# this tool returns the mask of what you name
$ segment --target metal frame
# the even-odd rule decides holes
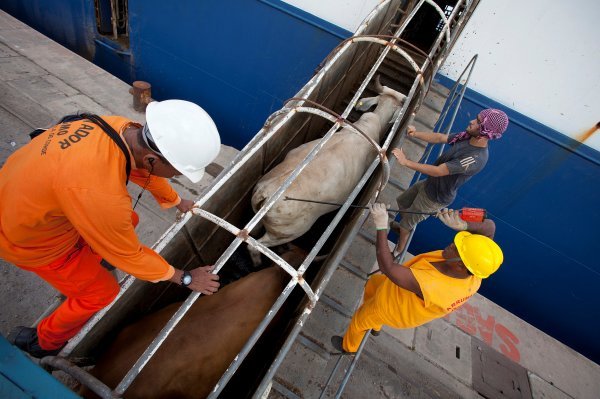
[[[305,310],[288,336],[282,348],[261,382],[253,398],[257,399],[262,392],[267,388],[270,382],[301,329],[309,313]],[[394,36],[398,37],[402,32],[419,9],[426,2],[431,5],[431,2],[422,0],[415,7],[404,22],[398,29]],[[325,276],[316,290],[316,292],[322,292],[325,288],[334,272],[334,268],[331,268]],[[401,118],[398,118],[394,123],[392,130],[382,147],[387,149],[392,141],[395,131],[398,127]],[[421,70],[424,70],[427,65],[433,61],[431,55],[438,49],[441,39],[441,34],[432,47],[430,54]],[[417,77],[410,90],[404,105],[406,106],[410,103],[418,84],[423,82]],[[448,30],[448,20],[452,20],[462,4],[459,2],[448,19],[442,16],[445,22],[445,26],[440,33]],[[386,53],[382,55],[365,79],[366,83],[371,79]],[[354,225],[354,232],[357,233],[368,214],[365,210],[359,218],[359,222]],[[440,57],[440,59],[434,67],[434,71],[431,75],[432,78],[441,65],[444,57]],[[426,94],[426,90],[422,90],[418,99],[418,105],[420,106]],[[349,377],[349,373],[343,384],[339,389],[336,397],[340,396]],[[340,261],[345,250],[334,259],[336,264]],[[356,362],[359,356],[355,356],[351,365],[350,371],[354,368]],[[355,96],[348,106],[353,105],[357,96]],[[466,0],[465,4],[468,8],[472,2]],[[409,124],[415,115],[413,114],[409,116]],[[432,5],[440,12],[441,10],[436,4]],[[366,337],[361,344],[361,349],[366,342]],[[447,46],[451,43],[447,34]],[[366,86],[364,81],[359,91]],[[323,392],[327,389],[327,385],[323,388]],[[355,199],[351,195],[349,200]],[[458,24],[463,24],[461,19]],[[404,114],[405,108],[400,113]]]
[[[389,5],[391,0],[382,2],[372,11],[359,28],[356,35],[345,41],[323,67],[309,82],[296,98],[289,99],[284,108],[270,116],[264,126],[196,203],[193,214],[200,216],[237,236],[215,263],[214,274],[218,272],[243,241],[256,248],[285,270],[292,278],[263,320],[216,385],[209,398],[216,398],[224,387],[296,285],[300,285],[308,297],[308,302],[287,340],[259,386],[257,393],[266,387],[286,354],[306,319],[311,312],[335,269],[330,268],[314,291],[302,277],[306,270],[379,164],[383,164],[383,172],[374,199],[379,196],[389,177],[389,165],[385,155],[410,105],[420,106],[430,83],[425,81],[423,71],[431,65],[433,69],[432,78],[441,64],[443,57],[433,66],[432,55],[439,50],[442,37],[446,37],[445,55],[449,49],[451,41],[449,21],[454,20],[456,12],[464,2],[459,1],[450,17],[446,17],[441,9],[431,0],[420,0],[392,37],[373,35],[361,35],[371,20]],[[417,75],[384,143],[380,146],[372,140],[368,140],[378,153],[357,185],[340,209],[315,246],[297,270],[292,267],[269,249],[252,238],[249,234],[295,179],[325,145],[340,127],[346,127],[364,136],[362,132],[346,120],[391,49],[397,52],[412,66]],[[301,112],[317,115],[331,121],[333,125],[316,146],[297,167],[284,183],[241,230],[224,220],[200,208],[209,199],[268,142],[270,138],[296,114]],[[376,43],[385,46],[343,113],[338,115],[315,103],[308,98],[338,59],[356,43],[362,42]],[[66,366],[60,362],[51,358],[44,361],[47,366],[68,369],[73,376],[96,387],[95,392],[106,398],[121,397],[167,337],[201,294],[193,292],[185,301],[113,391],[101,383],[88,378],[73,365]],[[400,35],[425,2],[435,8],[444,22],[444,26],[421,68],[397,43]],[[123,282],[120,292],[112,304],[96,314],[86,325],[79,334],[70,341],[60,355],[68,355],[81,340],[97,323],[132,284],[136,279],[129,275]],[[178,222],[172,225],[160,238],[152,248],[160,253],[189,220],[193,213],[188,213]],[[349,246],[347,241],[334,256],[330,264],[338,263]],[[362,222],[367,218],[367,212],[363,210],[358,219]],[[352,229],[355,234],[360,226],[355,224]],[[420,91],[414,104],[415,93],[420,86]],[[409,116],[409,120],[414,119],[414,113]],[[467,8],[471,1],[465,1]]]
[[[450,120],[446,127],[445,133],[449,133],[452,127],[472,73],[474,69],[478,55],[474,55],[464,69],[451,89],[442,113],[436,122],[435,126],[441,127],[449,111],[454,107],[454,111]],[[338,369],[341,364],[342,359],[347,356],[352,356],[352,361],[347,369],[335,395],[336,399],[340,398],[358,361],[371,334],[371,328],[365,334],[362,339],[357,352],[349,354],[341,354],[334,367],[321,393],[320,398],[324,397],[325,393]],[[393,260],[398,263],[402,263],[407,252],[408,248],[416,230],[416,226],[411,232],[403,251]],[[467,70],[469,71],[465,82],[457,95],[457,89],[463,77]],[[423,162],[427,162],[433,146],[430,146],[429,150],[424,157]],[[443,152],[444,145],[441,146],[438,156]],[[422,173],[419,172],[415,181],[418,181]],[[368,274],[369,276],[378,272],[378,270]]]

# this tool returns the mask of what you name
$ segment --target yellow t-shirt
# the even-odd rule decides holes
[[[141,279],[153,281],[166,280],[172,277],[174,270],[161,256],[139,242],[131,222],[132,203],[126,188],[126,158],[122,151],[102,129],[86,120],[58,124],[46,131],[10,156],[0,171],[0,257],[10,262],[27,267],[43,266],[68,253],[81,237],[101,256],[114,266]],[[162,207],[175,206],[181,199],[164,178],[150,176],[148,188]],[[120,134],[133,122],[123,117],[105,116],[104,120]],[[148,171],[136,169],[132,159],[131,181],[140,185],[145,184]]]
[[[376,294],[380,311],[388,315],[393,315],[394,323],[393,327],[400,328],[413,328],[424,324],[434,319],[442,317],[458,308],[477,292],[481,284],[481,279],[474,276],[463,279],[450,277],[438,271],[431,263],[444,260],[441,250],[419,255],[406,262],[403,266],[410,268],[420,286],[424,299],[419,298],[416,294],[397,285],[387,278]]]

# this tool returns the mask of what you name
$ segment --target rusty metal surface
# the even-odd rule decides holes
[[[151,94],[151,87],[150,83],[143,81],[134,81],[130,90],[133,97],[133,107],[136,111],[141,112],[145,112],[147,105],[152,101]]]

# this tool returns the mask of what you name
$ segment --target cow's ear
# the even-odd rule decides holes
[[[357,110],[365,112],[369,110],[370,108],[378,103],[379,97],[378,95],[377,97],[373,97],[363,98],[359,100],[355,107]]]

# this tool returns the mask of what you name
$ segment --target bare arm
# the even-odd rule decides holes
[[[419,284],[410,269],[394,262],[393,258],[388,246],[387,237],[387,230],[378,230],[377,232],[376,249],[377,259],[379,267],[382,273],[387,277],[395,284],[405,289],[414,293],[422,299],[423,297]]]
[[[376,253],[378,262],[381,272],[397,285],[414,293],[423,299],[420,287],[411,270],[401,265],[394,263],[393,258],[388,246],[387,235],[388,217],[386,205],[381,203],[372,204],[371,211],[371,215],[377,228],[376,247]]]
[[[408,136],[416,138],[424,141],[428,143],[437,144],[446,144],[448,141],[448,135],[446,134],[431,132],[422,132],[416,131],[416,127],[409,125],[407,131]]]
[[[467,222],[467,227],[466,231],[467,231],[473,234],[478,234],[483,235],[493,240],[496,228],[494,220],[486,219],[481,222]]]
[[[400,165],[404,166],[421,173],[425,174],[429,176],[437,177],[446,176],[450,174],[450,172],[446,164],[437,165],[423,164],[416,162],[407,159],[403,152],[401,148],[393,148],[392,153],[396,158]]]

